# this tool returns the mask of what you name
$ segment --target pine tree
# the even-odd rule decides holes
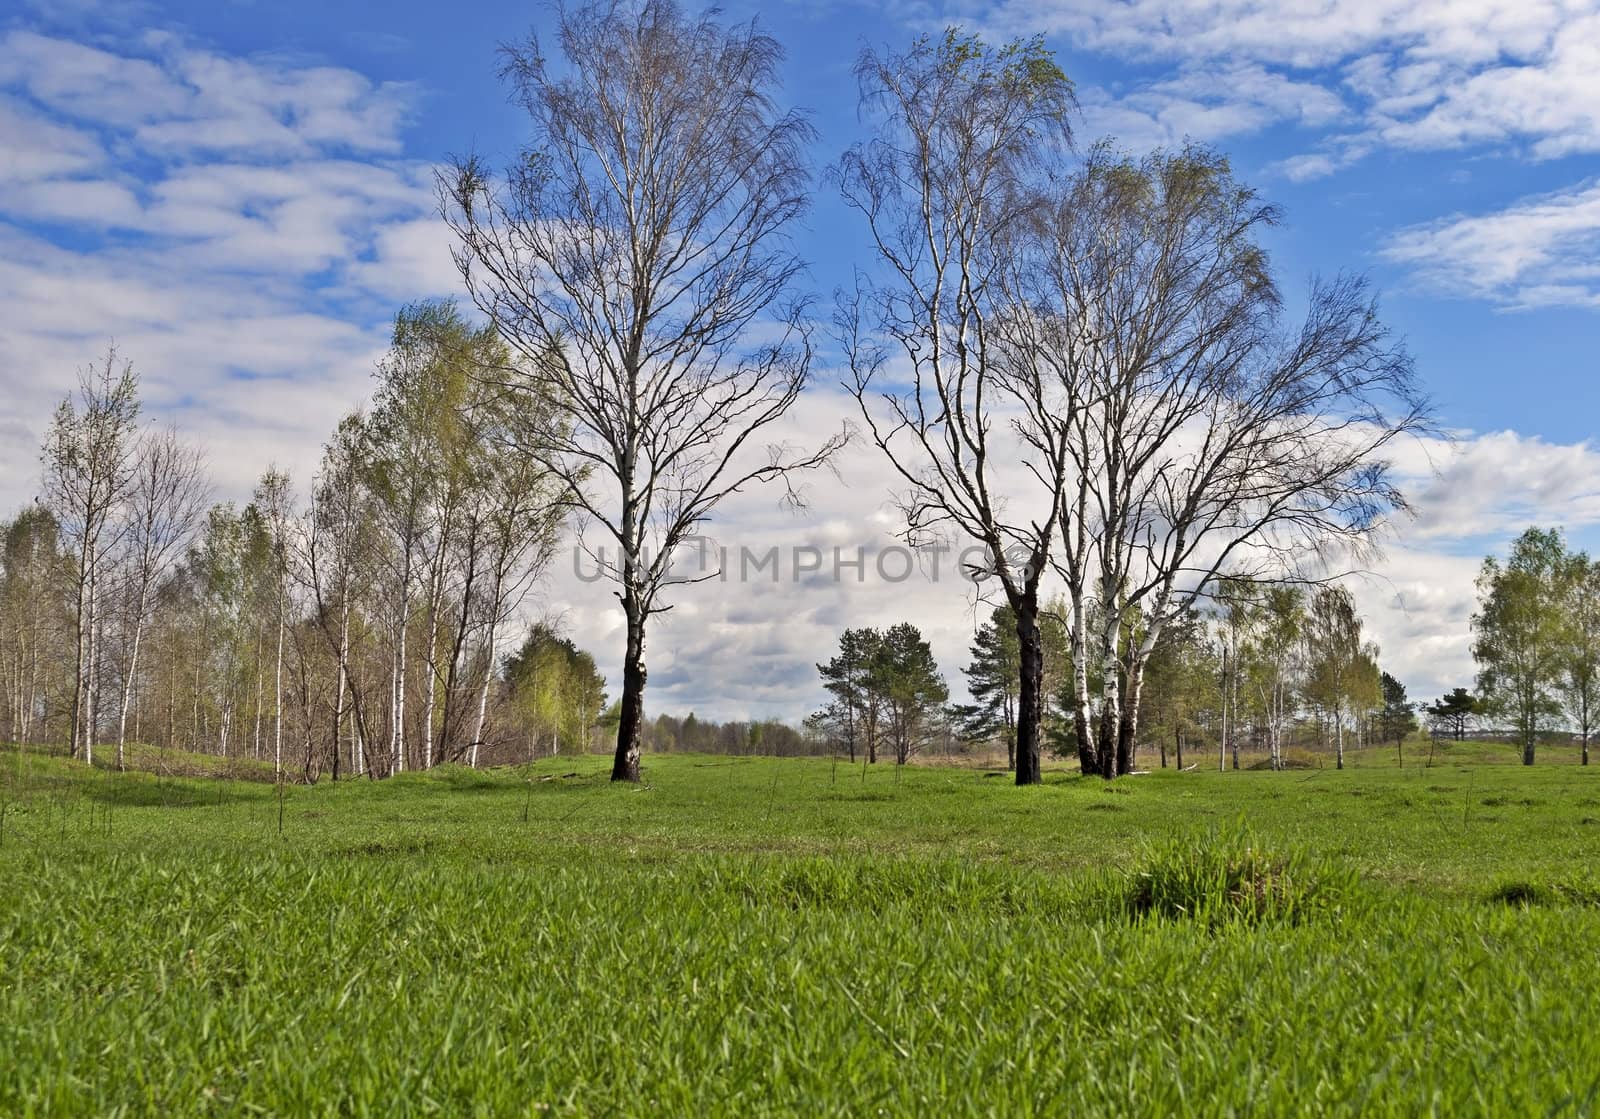
[[[923,747],[940,724],[949,690],[938,668],[929,644],[913,624],[901,622],[884,631],[880,645],[872,659],[869,675],[870,689],[881,697],[897,764],[903,765]]]
[[[952,709],[962,736],[965,740],[988,742],[1000,737],[1006,744],[1008,769],[1014,769],[1016,762],[1016,712],[1020,674],[1020,646],[1016,631],[1015,615],[1008,605],[994,609],[989,622],[980,627],[970,648],[973,660],[964,670],[974,704],[959,705]]]

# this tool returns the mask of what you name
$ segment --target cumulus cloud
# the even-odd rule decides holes
[[[1382,251],[1388,259],[1413,268],[1426,285],[1446,293],[1490,300],[1510,309],[1549,306],[1600,307],[1600,189],[1600,182],[1591,181],[1566,191],[1522,200],[1496,213],[1457,216],[1401,231],[1390,238]]]
[[[0,85],[18,88],[33,100],[67,116],[124,131],[142,148],[182,152],[247,152],[254,156],[303,156],[328,147],[389,154],[400,151],[399,128],[408,109],[411,90],[401,83],[376,84],[352,70],[322,66],[303,66],[272,58],[242,59],[195,48],[171,33],[148,32],[138,38],[139,53],[122,54],[25,30],[15,30],[0,39]]]
[[[1414,150],[1436,150],[1478,145],[1509,147],[1541,159],[1600,149],[1600,5],[1594,0],[1456,0],[1423,4],[1407,0],[1157,0],[1002,0],[952,5],[951,11],[1011,34],[1053,33],[1073,45],[1141,64],[1153,58],[1175,61],[1191,72],[1219,78],[1207,100],[1229,134],[1283,122],[1307,122],[1304,103],[1294,97],[1262,97],[1256,89],[1228,84],[1225,72],[1258,70],[1287,88],[1316,87],[1351,111],[1347,127],[1327,144],[1347,160],[1375,144]],[[1161,101],[1160,82],[1110,99],[1122,112],[1161,118],[1139,102]],[[1341,160],[1326,155],[1284,165],[1286,173],[1306,177],[1334,170]]]
[[[1315,83],[1299,81],[1251,63],[1226,66],[1192,66],[1181,69],[1176,76],[1124,91],[1090,88],[1081,97],[1087,133],[1094,136],[1109,135],[1130,149],[1175,145],[1187,139],[1206,142],[1253,133],[1283,121],[1317,128],[1344,118],[1347,110],[1338,93]]]
[[[223,56],[166,33],[131,35],[117,52],[19,29],[0,39],[0,217],[0,389],[19,425],[35,434],[0,445],[0,499],[13,506],[31,493],[37,477],[35,441],[52,404],[79,368],[114,341],[141,373],[151,410],[208,440],[224,492],[242,493],[269,460],[306,470],[332,419],[365,398],[372,362],[386,341],[387,321],[399,302],[454,290],[445,273],[447,233],[434,217],[430,166],[398,157],[409,97],[405,86],[378,84],[353,71],[270,58]]]
[[[1573,530],[1600,524],[1600,449],[1588,443],[1557,444],[1508,430],[1468,436],[1450,447],[1433,447],[1436,473],[1411,473],[1410,487],[1418,515],[1407,527],[1407,540],[1413,543],[1511,536],[1532,523],[1560,523]]]

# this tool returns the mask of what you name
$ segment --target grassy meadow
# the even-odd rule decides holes
[[[143,772],[113,773],[14,748],[0,753],[0,1114],[683,1115],[1172,1114],[1597,1115],[1600,1102],[1600,776],[1554,749],[1532,770],[1509,764],[1510,747],[1442,744],[1428,767],[1425,741],[1396,769],[1393,747],[1359,754],[1350,770],[1153,772],[1108,783],[1058,771],[1028,790],[981,769],[863,767],[812,759],[647,756],[643,787],[612,787],[606,758],[555,758],[514,770],[463,770],[278,788],[247,767],[220,778],[143,750]]]

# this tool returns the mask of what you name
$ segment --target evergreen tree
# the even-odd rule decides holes
[[[1380,678],[1383,703],[1378,719],[1378,733],[1381,741],[1394,741],[1398,746],[1409,735],[1417,729],[1417,721],[1413,704],[1408,701],[1406,686],[1385,671]]]
[[[1006,744],[1008,769],[1015,769],[1016,737],[1016,711],[1020,674],[1020,646],[1016,631],[1015,615],[1009,606],[1002,605],[994,610],[989,621],[980,627],[970,648],[973,660],[964,670],[974,703],[952,708],[961,736],[968,741],[987,742],[1002,738]]]
[[[896,763],[903,765],[924,746],[941,724],[949,689],[938,669],[929,644],[913,624],[901,622],[883,632],[881,643],[871,661],[870,687],[882,700],[890,740],[894,748]]]
[[[1473,718],[1481,713],[1481,704],[1465,687],[1458,687],[1423,710],[1429,715],[1434,734],[1449,737],[1456,741],[1464,740]]]
[[[851,762],[862,752],[869,763],[876,763],[879,729],[882,709],[881,698],[871,685],[872,666],[883,640],[881,634],[870,628],[846,629],[841,636],[839,652],[826,664],[816,665],[825,688],[833,697],[828,707],[813,716],[812,725],[822,728],[847,748]]]

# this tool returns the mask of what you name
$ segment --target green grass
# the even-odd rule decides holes
[[[0,1114],[1070,1114],[1600,1114],[1600,777],[1574,767],[1489,767],[1462,750],[1428,768],[1386,769],[1377,750],[1353,769],[1274,773],[1158,772],[1109,784],[1056,773],[1032,790],[968,769],[854,769],[814,760],[648,757],[644,788],[611,787],[602,758],[556,759],[517,772],[447,772],[279,790],[259,783],[87,770],[58,758],[0,753]]]

